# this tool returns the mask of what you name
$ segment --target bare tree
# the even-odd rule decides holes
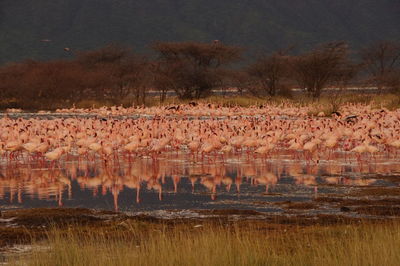
[[[211,94],[212,89],[221,85],[223,78],[222,73],[224,73],[223,68],[224,67],[240,58],[241,49],[237,47],[224,45],[218,41],[211,44],[198,43],[194,42],[183,42],[181,43],[157,43],[153,45],[153,49],[159,53],[158,68],[160,73],[156,75],[156,85],[159,89],[164,90],[172,89],[177,93],[178,97],[189,99],[205,97]]]
[[[94,67],[105,64],[113,64],[118,63],[124,60],[128,56],[132,55],[132,52],[130,48],[114,44],[111,44],[104,47],[100,48],[96,50],[86,51],[78,51],[76,60],[81,64],[89,68]]]
[[[400,81],[399,79],[400,69],[400,42],[386,41],[380,41],[366,47],[362,49],[360,53],[362,58],[363,65],[369,74],[370,78],[370,82],[380,90],[381,92],[384,87],[392,88],[398,86]]]
[[[149,86],[150,76],[147,58],[135,54],[128,48],[113,45],[93,51],[78,52],[75,60],[54,60],[45,62],[29,61],[7,65],[0,67],[0,97],[9,101],[18,102],[20,108],[42,108],[56,104],[64,105],[73,102],[84,100],[103,100],[120,103],[128,96],[133,96],[135,104],[143,104],[146,97],[146,90]]]
[[[343,96],[345,89],[349,86],[351,81],[355,78],[360,69],[360,65],[352,62],[348,60],[342,61],[341,67],[335,72],[330,83],[336,88],[330,93],[330,103],[332,112],[338,112],[343,102]]]
[[[131,49],[116,45],[110,45],[93,51],[91,51],[78,53],[77,61],[91,73],[98,73],[97,78],[97,84],[90,89],[97,92],[96,94],[100,98],[105,98],[116,103],[129,95],[135,96],[134,97],[136,104],[142,104],[145,99],[145,91],[149,84],[149,67],[148,60],[142,56],[135,55]]]
[[[289,68],[288,64],[289,62],[289,57],[283,52],[277,52],[270,55],[264,55],[259,58],[255,63],[248,68],[248,72],[251,78],[255,81],[252,89],[253,93],[259,94],[260,90],[257,88],[261,88],[261,93],[263,92],[269,94],[270,96],[274,96],[282,90],[284,89],[283,79],[288,76]]]
[[[38,64],[38,62],[29,60],[31,61],[26,61],[17,63],[13,63],[5,65],[0,68],[0,98],[5,99],[16,98],[20,98],[26,95],[26,91],[20,87],[25,75],[29,69],[36,67]]]
[[[160,103],[165,102],[168,91],[176,91],[177,89],[175,85],[176,85],[176,80],[175,71],[180,68],[171,63],[167,64],[163,61],[156,61],[152,63],[151,68],[150,68],[153,76],[153,80],[152,82],[154,87],[159,91],[160,97]]]
[[[330,43],[324,44],[317,47],[311,51],[302,55],[296,56],[293,58],[291,63],[292,69],[293,77],[301,88],[307,91],[312,97],[317,98],[319,97],[324,87],[325,87],[337,77],[339,72],[342,71],[344,65],[347,60],[348,52],[348,45],[344,42],[332,42]]]

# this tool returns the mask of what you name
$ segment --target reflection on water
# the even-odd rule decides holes
[[[356,186],[393,185],[392,183],[377,178],[377,174],[388,175],[400,171],[399,161],[378,158],[370,163],[362,165],[344,160],[323,161],[318,164],[308,164],[304,161],[288,159],[284,154],[277,158],[266,160],[262,158],[249,158],[245,155],[233,155],[227,158],[209,157],[201,161],[195,160],[188,154],[168,153],[156,160],[140,156],[130,161],[119,161],[107,166],[100,161],[80,161],[71,157],[54,168],[49,168],[42,164],[3,164],[0,168],[0,206],[5,208],[18,207],[36,207],[59,206],[98,208],[121,210],[149,210],[203,208],[232,208],[255,209],[262,211],[280,211],[267,205],[261,206],[251,204],[259,201],[270,202],[286,200],[297,201],[307,200],[320,194],[333,193],[346,193],[347,188]]]

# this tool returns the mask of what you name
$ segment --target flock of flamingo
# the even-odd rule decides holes
[[[283,106],[261,106],[245,108],[239,107],[219,107],[209,104],[197,104],[168,107],[136,108],[126,109],[119,107],[109,108],[110,112],[124,113],[133,112],[152,115],[152,118],[126,119],[116,119],[111,116],[42,119],[33,117],[29,119],[3,117],[0,121],[0,155],[8,162],[16,161],[59,162],[63,157],[76,156],[93,160],[100,158],[106,163],[124,158],[129,161],[138,156],[147,156],[157,160],[165,152],[188,152],[197,160],[204,159],[223,158],[228,154],[245,154],[249,157],[259,157],[267,159],[283,152],[289,152],[294,159],[303,159],[308,162],[318,163],[322,160],[331,160],[341,151],[347,159],[356,158],[361,163],[363,158],[374,157],[378,154],[394,157],[400,147],[400,110],[390,111],[386,109],[372,109],[370,105],[346,105],[341,112],[328,117],[307,115],[307,107]],[[108,108],[103,108],[91,111],[100,113]],[[71,109],[69,114],[77,110]]]
[[[244,177],[251,185],[265,185],[266,190],[280,181],[280,173],[284,172],[293,179],[295,184],[313,187],[317,191],[317,170],[324,165],[334,174],[342,175],[344,165],[355,167],[354,172],[364,172],[363,162],[370,162],[367,167],[374,165],[376,171],[384,171],[387,164],[375,163],[389,160],[397,162],[397,153],[400,148],[400,110],[374,109],[371,105],[347,104],[333,114],[319,113],[315,116],[311,115],[311,107],[286,104],[245,107],[223,107],[211,104],[191,104],[145,108],[129,108],[115,107],[85,110],[76,108],[57,110],[58,116],[33,116],[26,118],[5,115],[0,120],[0,199],[4,198],[4,188],[8,187],[11,202],[17,192],[18,202],[22,201],[22,194],[38,194],[42,197],[56,197],[58,204],[62,206],[62,195],[66,188],[71,196],[71,182],[76,180],[81,187],[93,190],[94,195],[111,192],[114,198],[114,207],[118,210],[118,195],[125,187],[137,190],[136,202],[140,201],[140,189],[143,182],[148,189],[157,191],[161,200],[163,186],[167,177],[172,179],[175,193],[182,177],[189,177],[194,192],[195,183],[199,183],[211,193],[211,199],[215,199],[218,187],[224,186],[228,192],[234,183],[238,194]],[[326,177],[322,183],[349,185],[369,185],[374,179]],[[285,169],[272,169],[269,165],[281,166],[284,160],[292,162]],[[229,176],[227,169],[236,163],[234,174]],[[334,164],[341,161],[346,164]],[[129,117],[136,114],[136,119]]]

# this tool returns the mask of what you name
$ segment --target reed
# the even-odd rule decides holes
[[[182,100],[173,96],[169,97],[161,104],[156,97],[149,97],[146,106],[168,105],[173,104],[185,104],[192,101],[206,103],[218,104],[222,106],[239,106],[244,107],[255,106],[265,104],[279,105],[283,103],[289,103],[296,106],[314,106],[319,111],[337,111],[340,107],[340,105],[347,103],[370,104],[375,108],[382,108],[384,107],[392,110],[400,107],[400,95],[388,93],[384,94],[365,94],[347,93],[349,94],[337,95],[324,95],[317,99],[308,96],[303,94],[298,95],[292,98],[288,98],[280,96],[268,97],[263,97],[263,98],[246,95],[240,96],[241,95],[231,96],[219,96],[215,95],[197,100]]]
[[[54,228],[48,232],[48,239],[35,245],[50,247],[48,250],[40,249],[35,250],[29,255],[14,258],[8,262],[12,265],[22,264],[33,265],[397,265],[400,260],[400,223],[391,222],[382,224],[340,225],[333,226],[287,227],[272,230],[262,226],[250,224],[246,227],[220,224],[204,224],[199,227],[188,225],[173,226],[169,225],[150,227],[134,223],[125,225],[124,233],[118,233],[118,230],[87,230],[83,228],[77,229],[62,230]]]
[[[196,100],[187,99],[183,100],[175,96],[168,96],[165,101],[161,103],[158,96],[148,96],[144,105],[148,107],[157,106],[162,106],[174,104],[186,104],[193,101],[204,103],[210,103],[218,105],[231,107],[235,106],[246,107],[264,105],[279,105],[283,103],[288,103],[295,106],[316,106],[310,114],[316,114],[322,111],[328,112],[333,110],[337,111],[342,104],[349,103],[370,104],[374,108],[387,108],[391,110],[400,108],[400,95],[390,93],[382,94],[372,94],[348,93],[341,95],[324,95],[317,99],[308,96],[304,94],[300,94],[290,98],[281,96],[267,97],[256,97],[249,95],[236,95],[232,96],[216,95]],[[58,101],[54,100],[50,101],[41,100],[41,102],[34,102],[30,105],[23,105],[24,110],[37,110],[41,109],[50,110],[54,110],[58,108],[69,108],[73,106],[80,108],[98,108],[104,106],[123,105],[125,108],[134,105],[135,100],[131,97],[127,97],[114,102],[103,100],[83,99],[77,102],[72,102]],[[0,109],[6,109],[12,107],[18,107],[19,105],[16,99],[4,99],[0,101]]]

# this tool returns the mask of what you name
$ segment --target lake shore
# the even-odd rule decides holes
[[[236,264],[243,265],[268,263],[290,265],[298,261],[300,265],[316,265],[325,258],[329,266],[341,262],[353,265],[377,263],[382,257],[382,252],[386,254],[386,265],[394,265],[399,258],[398,251],[400,247],[400,224],[398,219],[369,219],[351,218],[340,215],[320,215],[310,220],[300,216],[295,217],[270,215],[268,219],[261,220],[252,218],[258,214],[251,211],[229,210],[210,210],[201,212],[211,215],[207,218],[177,219],[159,219],[148,216],[134,216],[116,212],[86,209],[50,208],[44,209],[3,210],[0,225],[0,243],[2,261],[12,265],[24,262],[30,265],[54,265],[58,264],[69,265],[150,265],[156,262],[157,256],[161,259],[158,264],[169,265],[179,261],[178,265],[201,264],[195,256],[206,256],[208,265],[223,265]],[[235,216],[248,217],[243,219],[230,219]]]

